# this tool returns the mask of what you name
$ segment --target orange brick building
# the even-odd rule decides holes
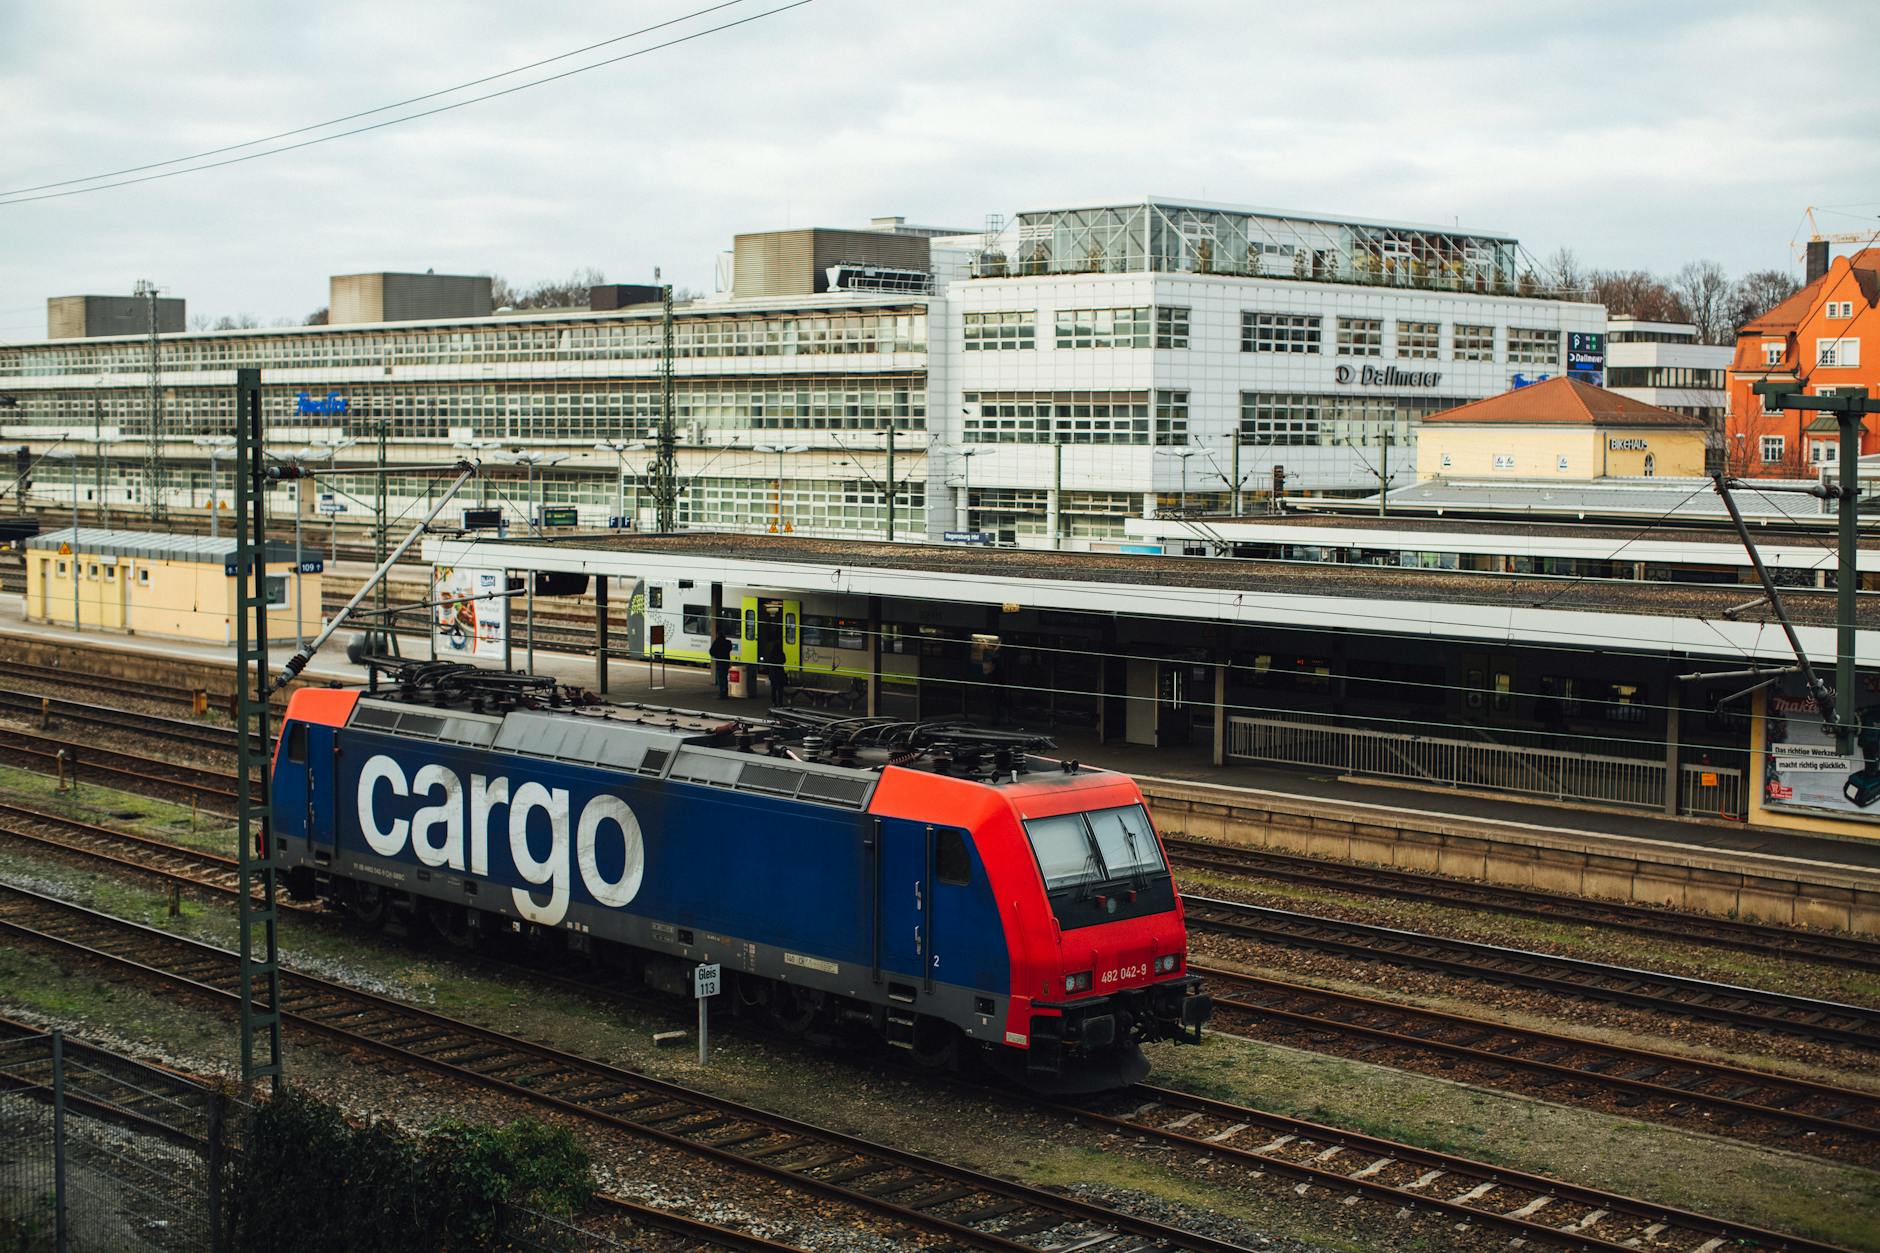
[[[1724,456],[1727,471],[1742,476],[1813,477],[1823,467],[1838,464],[1838,438],[1834,415],[1800,411],[1767,411],[1751,388],[1757,380],[1800,380],[1809,394],[1831,394],[1842,388],[1861,386],[1880,397],[1880,248],[1870,248],[1833,260],[1794,295],[1737,330],[1736,352],[1730,372]],[[1861,453],[1880,451],[1880,415],[1868,415],[1862,434]]]

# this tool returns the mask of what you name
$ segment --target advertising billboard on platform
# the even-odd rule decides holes
[[[1811,813],[1880,823],[1880,676],[1860,675],[1856,684],[1855,714],[1865,728],[1869,719],[1875,719],[1876,730],[1864,730],[1848,756],[1840,754],[1800,676],[1787,676],[1770,690],[1767,706],[1763,792],[1765,809]]]
[[[436,651],[440,658],[502,660],[507,627],[507,598],[492,594],[502,591],[502,571],[441,566],[435,568],[432,597]]]

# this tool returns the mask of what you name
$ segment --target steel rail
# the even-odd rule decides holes
[[[208,1135],[175,1125],[136,1106],[163,1098],[182,1110],[197,1107],[204,1123],[208,1118],[206,1106],[217,1081],[182,1069],[143,1062],[69,1034],[62,1041],[69,1061],[83,1057],[102,1079],[119,1079],[118,1087],[135,1095],[128,1098],[80,1089],[72,1085],[72,1072],[68,1070],[66,1101],[90,1115],[201,1153],[208,1148]],[[722,1247],[756,1253],[806,1253],[801,1248],[600,1192],[592,1196],[592,1203],[633,1221]],[[46,1036],[42,1028],[0,1015],[0,1040],[13,1041]],[[126,1072],[137,1077],[135,1082],[120,1078]],[[24,1083],[15,1083],[13,1089],[30,1091]]]
[[[294,971],[282,975],[282,1019],[339,1041],[647,1139],[684,1153],[963,1243],[1001,1253],[1036,1253],[1109,1232],[1148,1239],[1157,1247],[1211,1253],[1241,1253],[1241,1246],[790,1118]],[[10,885],[0,885],[0,931],[48,944],[222,1001],[233,1000],[233,953]],[[128,945],[123,953],[79,937],[88,931]],[[907,1195],[928,1208],[956,1210],[952,1218],[892,1199]],[[689,1124],[695,1131],[720,1134],[697,1140],[674,1128]],[[171,968],[156,964],[165,953],[175,961]],[[1054,1237],[1048,1244],[1015,1237]]]
[[[1393,868],[1340,862],[1265,849],[1226,847],[1187,839],[1164,838],[1176,864],[1354,893],[1428,902],[1443,906],[1515,914],[1559,922],[1573,922],[1778,957],[1831,963],[1838,966],[1880,971],[1880,939],[1678,912],[1647,906],[1441,876]]]
[[[1151,1085],[1138,1084],[1126,1096],[1137,1104],[1125,1115],[1071,1105],[1053,1106],[1071,1115],[1123,1133],[1173,1143],[1260,1171],[1271,1170],[1339,1194],[1359,1194],[1410,1210],[1427,1210],[1464,1223],[1500,1228],[1522,1239],[1589,1251],[1672,1247],[1673,1233],[1686,1236],[1690,1250],[1712,1250],[1728,1244],[1799,1253],[1844,1253],[1835,1246],[1799,1236],[1775,1232],[1466,1158]],[[1248,1130],[1271,1136],[1262,1146],[1246,1147],[1234,1142]]]
[[[1438,971],[1457,976],[1701,1018],[1762,1030],[1772,1029],[1829,1042],[1880,1049],[1880,1010],[1701,980],[1447,938],[1184,894],[1185,918],[1191,929]]]
[[[1473,1017],[1191,964],[1189,970],[1206,978],[1214,995],[1215,1017],[1210,1029],[1236,1035],[1222,1026],[1222,1015],[1242,1015],[1253,1023],[1279,1023],[1303,1032],[1328,1033],[1425,1054],[1454,1058],[1505,1072],[1515,1071],[1619,1093],[1667,1106],[1762,1121],[1778,1133],[1804,1131],[1830,1138],[1829,1146],[1880,1147],[1880,1095],[1741,1067],[1520,1027]],[[1816,1149],[1790,1144],[1795,1151],[1818,1153]],[[1638,1106],[1628,1106],[1628,1116],[1642,1116]]]

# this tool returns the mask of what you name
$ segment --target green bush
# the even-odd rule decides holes
[[[241,1148],[224,1187],[231,1248],[279,1253],[450,1253],[506,1250],[505,1217],[512,1205],[564,1218],[574,1215],[593,1192],[588,1158],[568,1132],[525,1120],[497,1128],[448,1121],[414,1137],[379,1119],[354,1127],[335,1106],[291,1087],[254,1111],[241,1129]]]

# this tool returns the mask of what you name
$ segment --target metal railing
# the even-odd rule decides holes
[[[1240,716],[1228,718],[1226,756],[1233,758],[1333,769],[1345,774],[1409,780],[1446,786],[1662,810],[1668,790],[1664,760],[1622,757]],[[1684,812],[1741,818],[1744,786],[1740,770],[1712,766],[1684,766],[1681,797]]]
[[[1718,817],[1739,820],[1745,816],[1746,794],[1743,770],[1709,765],[1686,764],[1681,767],[1680,812],[1689,815]]]

